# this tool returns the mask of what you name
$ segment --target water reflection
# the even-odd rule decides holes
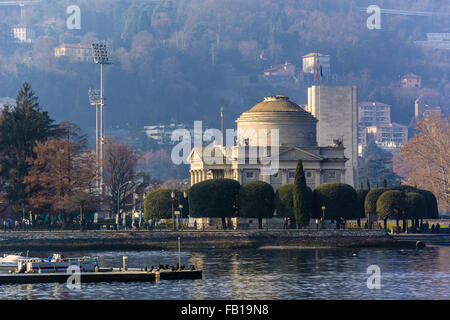
[[[428,247],[422,250],[414,249],[339,249],[261,250],[252,249],[236,250],[213,249],[184,251],[181,255],[182,264],[187,265],[193,264],[204,270],[203,280],[166,281],[143,283],[83,283],[81,290],[70,290],[63,284],[0,285],[0,298],[5,299],[450,299],[450,247]],[[159,264],[175,264],[178,260],[178,252],[174,250],[151,251],[66,252],[65,256],[94,255],[98,256],[102,265],[111,266],[121,266],[123,254],[128,256],[129,267],[155,266]],[[367,277],[366,272],[368,265],[377,264],[381,269],[381,290],[369,290],[366,285]]]

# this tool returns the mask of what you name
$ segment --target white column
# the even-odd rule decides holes
[[[197,183],[196,180],[196,172],[195,170],[191,170],[191,175],[192,185],[193,185]]]
[[[203,181],[207,180],[207,174],[206,170],[202,170],[201,172],[202,180]]]
[[[280,170],[281,178],[281,184],[283,185],[288,183],[288,169],[282,169]]]

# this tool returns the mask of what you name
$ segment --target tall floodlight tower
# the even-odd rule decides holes
[[[103,67],[108,64],[112,64],[112,61],[110,51],[105,42],[101,42],[99,43],[92,43],[92,52],[94,64],[95,63],[100,65],[100,114],[99,151],[99,175],[100,193],[104,192],[103,191],[103,146],[104,142],[103,131],[103,111],[105,103],[104,93],[103,72]]]
[[[96,177],[97,189],[101,188],[100,187],[99,172],[99,134],[98,130],[99,126],[98,119],[98,108],[100,104],[100,90],[98,89],[89,89],[88,92],[89,99],[90,103],[90,105],[95,107],[96,117],[96,148],[95,146],[96,152]]]

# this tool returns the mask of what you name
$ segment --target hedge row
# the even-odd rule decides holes
[[[271,184],[261,181],[253,181],[245,183],[241,186],[237,181],[230,179],[214,179],[204,181],[196,184],[188,190],[188,201],[183,196],[182,192],[169,189],[161,189],[150,192],[146,197],[144,211],[146,218],[170,218],[172,213],[172,203],[171,192],[175,192],[175,211],[179,203],[183,204],[183,217],[189,213],[191,217],[211,217],[222,218],[226,217],[271,218],[276,208],[277,217],[284,217],[295,218],[299,225],[306,225],[310,217],[319,218],[324,214],[326,219],[336,220],[342,217],[348,219],[358,219],[366,216],[370,213],[377,214],[380,219],[405,219],[438,218],[437,201],[431,192],[408,186],[401,186],[393,189],[383,188],[376,188],[371,190],[355,189],[349,185],[341,183],[325,183],[320,185],[313,191],[305,185],[296,189],[294,183],[280,186],[275,194]],[[295,192],[299,193],[297,201],[303,203],[303,211],[311,211],[302,214],[296,213],[295,207],[301,207],[295,200]]]
[[[439,218],[438,208],[436,199],[432,192],[420,189],[410,186],[405,185],[392,188],[393,189],[383,188],[376,188],[368,191],[364,199],[359,201],[364,201],[364,207],[365,215],[373,214],[377,214],[380,219],[426,219],[424,218],[434,219]]]

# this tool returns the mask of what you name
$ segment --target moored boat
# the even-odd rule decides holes
[[[54,254],[47,259],[32,259],[18,260],[17,266],[17,272],[20,273],[24,272],[27,273],[47,273],[66,272],[70,266],[78,266],[81,272],[94,272],[98,267],[98,257],[92,257],[86,256],[79,258],[66,258],[59,254]]]
[[[19,253],[4,254],[2,258],[0,258],[0,270],[3,271],[7,271],[16,269],[18,266],[19,261],[38,260],[43,260],[39,258],[29,258],[28,255],[28,251],[26,256],[24,256],[21,252]]]

